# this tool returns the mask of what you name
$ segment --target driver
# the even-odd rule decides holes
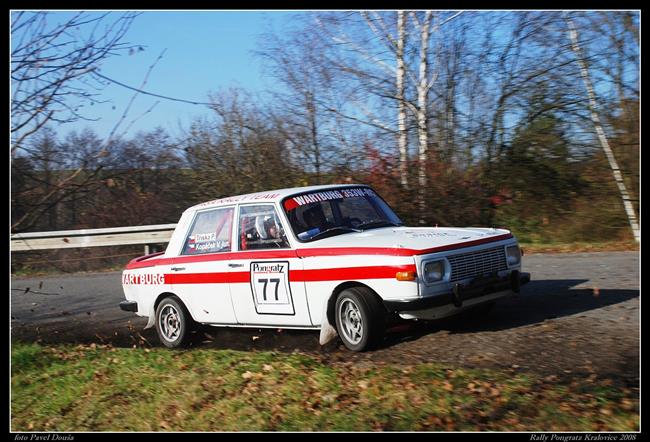
[[[280,232],[278,226],[274,218],[268,217],[264,222],[264,227],[267,234],[269,238],[276,239],[280,239]]]
[[[306,210],[303,214],[303,218],[309,229],[319,228],[319,232],[325,231],[332,226],[328,223],[324,213],[319,203],[313,207]]]

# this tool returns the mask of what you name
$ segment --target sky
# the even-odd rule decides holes
[[[264,77],[261,62],[252,52],[258,45],[263,32],[271,26],[276,30],[298,12],[274,11],[144,11],[134,21],[123,41],[142,46],[145,51],[110,57],[101,64],[101,74],[130,86],[137,87],[141,85],[150,66],[164,50],[164,55],[153,69],[143,90],[157,94],[193,101],[208,101],[208,92],[234,87],[240,87],[256,93],[272,86],[271,79]],[[171,135],[179,135],[181,127],[187,128],[194,117],[210,114],[208,107],[157,99],[149,96],[139,95],[135,100],[128,114],[117,133],[123,132],[134,118],[138,119],[124,135],[128,137],[140,130],[146,131],[162,125]],[[101,92],[101,99],[111,102],[86,108],[84,115],[99,120],[69,123],[60,128],[62,132],[90,127],[103,138],[107,136],[119,120],[134,92],[117,85],[109,85]],[[51,21],[62,21],[73,12],[52,11]],[[151,112],[144,114],[156,101],[160,101]]]
[[[144,11],[134,21],[123,41],[144,47],[144,51],[110,57],[101,64],[101,74],[127,85],[139,87],[152,63],[165,51],[162,59],[158,61],[143,89],[152,93],[192,101],[209,101],[208,93],[234,87],[240,87],[254,93],[277,88],[272,79],[264,74],[262,63],[252,52],[258,47],[264,32],[270,29],[280,32],[296,16],[306,13],[298,11]],[[148,131],[161,126],[173,137],[180,136],[194,118],[212,114],[206,106],[175,102],[139,94],[117,132],[129,138],[139,131]],[[135,92],[112,83],[102,91],[100,98],[109,102],[85,108],[84,115],[98,121],[81,121],[54,128],[61,136],[73,129],[80,130],[88,126],[105,139],[120,119]],[[63,21],[76,12],[70,11],[51,11],[51,22]],[[116,16],[122,12],[113,12]]]

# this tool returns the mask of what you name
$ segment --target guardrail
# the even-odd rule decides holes
[[[168,243],[177,224],[162,224],[160,225],[135,226],[111,228],[40,232],[23,233],[11,235],[11,251],[22,251],[87,247],[145,244],[145,254],[149,254],[149,245]]]

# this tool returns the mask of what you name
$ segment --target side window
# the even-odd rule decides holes
[[[182,253],[184,255],[192,255],[221,252],[226,252],[231,250],[231,233],[234,210],[234,207],[229,207],[199,212],[196,216],[193,224],[185,241]]]
[[[250,250],[288,248],[289,246],[285,233],[274,206],[266,204],[267,205],[249,205],[240,207],[239,224],[239,229],[238,233],[240,250]]]

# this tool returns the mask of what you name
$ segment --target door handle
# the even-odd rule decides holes
[[[174,271],[180,271],[185,270],[185,267],[172,267],[171,270]]]
[[[228,266],[232,268],[243,267],[244,267],[244,264],[239,264],[229,263]]]

